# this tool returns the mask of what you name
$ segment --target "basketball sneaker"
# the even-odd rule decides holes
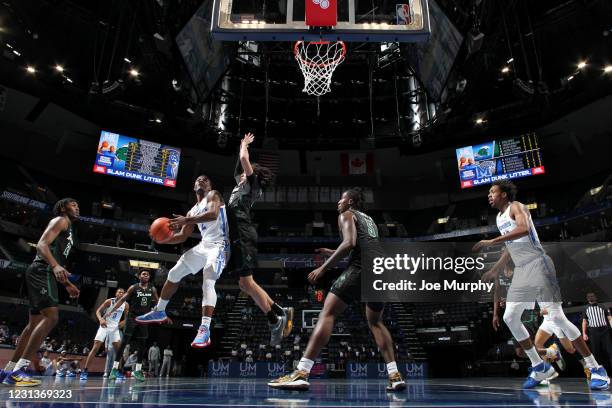
[[[211,343],[210,335],[210,331],[206,326],[202,325],[201,325],[196,336],[192,342],[190,347],[197,348],[203,348],[208,347]]]
[[[143,371],[137,370],[139,371],[133,371],[132,373],[132,377],[135,378],[140,381],[145,381],[145,378],[142,372]]]
[[[20,369],[7,374],[2,383],[6,385],[14,385],[18,387],[29,387],[41,385],[41,381],[33,378],[28,374],[27,374],[23,368]]]
[[[589,386],[591,390],[601,391],[608,389],[610,384],[610,380],[604,367],[600,366],[595,369],[590,369],[591,374]]]
[[[544,380],[550,380],[556,378],[558,374],[553,367],[549,364],[545,362],[541,362],[535,366],[529,368],[529,375],[523,384],[523,389],[530,389],[535,387],[540,384]]]
[[[551,355],[550,356],[550,360],[551,362],[555,362],[561,371],[564,371],[566,367],[566,364],[564,360],[560,350],[556,343],[553,343],[547,350],[547,356]]]
[[[66,376],[66,372],[63,370],[61,369],[56,372],[56,377],[58,378],[62,378]]]
[[[116,368],[112,368],[112,369],[109,375],[109,380],[123,379],[124,378],[121,372]]]
[[[80,376],[80,380],[83,381],[87,381],[88,379],[88,371],[89,370],[85,369],[81,372]]]
[[[2,369],[0,369],[0,383],[2,383],[7,374],[7,372]]]
[[[282,337],[287,337],[291,333],[293,326],[294,308],[292,307],[283,308],[283,309],[287,317],[287,321],[285,326],[283,330]]]
[[[287,313],[283,307],[283,315],[278,317],[278,321],[274,324],[270,324],[271,337],[270,342],[271,346],[275,346],[281,344],[283,336],[283,333],[287,325]]]
[[[74,371],[70,371],[67,375],[67,377],[73,378],[71,377],[76,377],[77,375]]]
[[[296,390],[309,390],[308,374],[306,371],[296,370],[290,374],[268,382],[268,386],[279,389]]]
[[[144,324],[159,323],[163,323],[167,321],[168,317],[165,311],[160,311],[152,310],[152,311],[140,316],[135,318],[136,322]]]
[[[399,372],[397,372],[389,376],[389,383],[385,390],[393,392],[400,391],[406,389],[406,384],[401,375]]]

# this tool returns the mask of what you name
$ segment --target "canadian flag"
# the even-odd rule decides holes
[[[342,175],[353,175],[372,174],[374,166],[374,158],[372,153],[345,153],[341,155],[341,165]]]
[[[331,27],[337,25],[337,0],[306,0],[306,25],[312,27]]]

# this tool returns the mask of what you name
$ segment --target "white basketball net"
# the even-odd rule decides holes
[[[321,96],[331,91],[331,84],[332,76],[336,68],[344,61],[346,53],[346,46],[344,42],[335,42],[323,41],[311,42],[297,41],[294,48],[295,57],[304,76],[305,81],[303,91],[308,94],[314,96]]]

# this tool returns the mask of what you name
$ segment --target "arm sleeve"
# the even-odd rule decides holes
[[[585,309],[582,313],[582,315],[581,319],[583,320],[587,320],[588,323],[588,318],[586,312],[586,307]]]

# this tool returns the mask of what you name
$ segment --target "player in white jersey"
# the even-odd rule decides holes
[[[80,380],[86,381],[88,377],[88,367],[91,360],[97,353],[100,347],[108,341],[110,344],[111,342],[116,354],[121,346],[121,336],[119,331],[125,324],[125,316],[128,316],[129,307],[128,303],[124,303],[109,316],[104,318],[103,312],[113,307],[118,299],[120,299],[125,293],[124,288],[118,288],[115,293],[115,297],[106,300],[96,309],[96,317],[101,324],[95,336],[93,346],[89,353],[80,376]]]
[[[220,276],[225,266],[229,250],[228,228],[226,211],[224,202],[220,193],[212,189],[211,180],[206,176],[202,175],[197,178],[193,187],[197,197],[197,202],[186,216],[176,216],[170,222],[171,229],[175,231],[172,237],[161,243],[166,244],[176,244],[184,242],[191,236],[196,225],[200,231],[202,238],[200,243],[183,254],[175,266],[170,270],[166,281],[162,289],[159,301],[152,311],[136,318],[138,323],[161,323],[168,320],[165,310],[170,299],[178,289],[179,283],[185,276],[203,271],[202,298],[202,321],[197,334],[190,346],[197,348],[203,348],[210,345],[210,325],[217,299],[215,288],[216,281]]]
[[[609,387],[610,380],[604,368],[598,364],[576,326],[567,319],[561,306],[561,298],[553,262],[546,254],[540,242],[528,209],[522,203],[515,201],[516,186],[508,180],[500,180],[493,183],[488,195],[489,204],[498,210],[497,225],[501,235],[493,239],[480,241],[474,247],[475,251],[491,246],[505,243],[506,249],[491,270],[482,276],[484,281],[492,280],[503,268],[507,262],[511,258],[515,265],[514,276],[507,297],[506,309],[503,317],[504,321],[529,358],[532,364],[531,372],[523,385],[524,388],[533,388],[545,380],[555,378],[557,374],[552,366],[542,360],[521,320],[523,310],[533,307],[535,300],[540,305],[540,309],[545,310],[552,322],[561,330],[583,357],[591,373],[590,386],[591,390],[603,390]]]

